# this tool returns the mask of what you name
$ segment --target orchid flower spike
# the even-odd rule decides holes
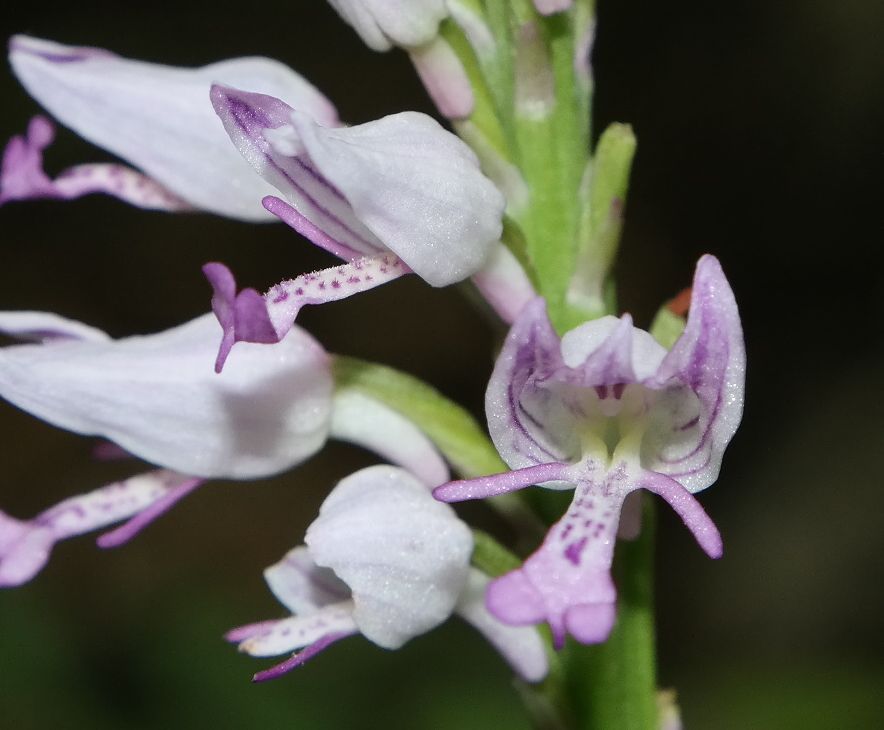
[[[686,330],[668,353],[645,331],[635,328],[629,315],[603,318],[583,324],[559,338],[548,321],[542,299],[526,307],[511,330],[498,359],[485,397],[490,433],[501,456],[514,471],[478,479],[452,482],[435,489],[436,498],[449,502],[493,496],[535,484],[556,489],[575,488],[574,500],[565,515],[551,528],[541,547],[518,569],[492,582],[485,599],[490,612],[506,624],[523,625],[548,622],[559,647],[568,632],[583,644],[605,641],[615,622],[615,587],[609,575],[618,523],[627,496],[641,488],[662,496],[678,514],[713,559],[723,553],[719,532],[693,495],[716,480],[723,454],[741,419],[745,371],[745,350],[736,302],[718,261],[707,254],[697,264]]]
[[[480,171],[478,160],[470,148],[425,114],[406,112],[349,128],[328,128],[274,97],[215,85],[211,93],[215,108],[235,145],[263,178],[279,189],[289,201],[267,197],[264,206],[312,242],[349,263],[280,283],[263,297],[248,289],[238,294],[232,274],[222,264],[210,264],[204,269],[214,289],[213,307],[226,331],[219,357],[219,369],[234,341],[274,343],[286,334],[302,306],[341,299],[414,271],[433,286],[444,286],[464,279],[482,269],[500,239],[505,198]]]
[[[335,641],[359,633],[381,647],[395,650],[416,636],[434,628],[457,612],[487,637],[526,681],[539,681],[547,672],[547,660],[542,640],[534,628],[505,626],[492,617],[482,605],[487,578],[469,565],[473,545],[471,532],[449,507],[434,500],[426,486],[404,470],[384,465],[366,468],[342,480],[328,496],[306,534],[306,546],[297,547],[264,572],[271,591],[294,614],[287,618],[250,624],[230,631],[225,638],[239,644],[240,650],[254,656],[272,656],[297,652],[276,667],[255,674],[255,682],[275,678],[307,661]]]
[[[129,60],[102,49],[67,46],[26,36],[14,36],[9,43],[9,62],[25,89],[57,119],[88,140],[134,165],[138,171],[120,164],[83,164],[67,170],[53,180],[42,171],[42,150],[53,141],[54,130],[50,122],[41,116],[33,119],[25,136],[13,138],[6,149],[0,173],[0,203],[31,198],[74,198],[94,192],[108,193],[139,207],[166,210],[200,210],[247,221],[272,221],[259,201],[272,190],[235,151],[215,117],[208,96],[211,83],[224,83],[290,99],[300,111],[328,125],[339,124],[335,107],[306,80],[278,61],[258,57],[231,59],[200,68],[188,69]]]

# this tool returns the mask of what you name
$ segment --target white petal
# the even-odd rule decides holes
[[[329,604],[336,603],[349,598],[350,592],[348,588],[330,569],[317,566],[305,546],[299,546],[288,552],[284,558],[264,571],[265,580],[276,598],[294,614],[309,613]]]
[[[148,461],[194,476],[248,478],[273,474],[304,460],[321,447],[327,436],[330,417],[332,382],[326,354],[308,334],[296,328],[275,348],[245,343],[233,353],[222,375],[214,374],[212,367],[221,330],[213,315],[207,315],[180,326],[151,336],[133,337],[111,342],[67,341],[41,345],[21,345],[0,349],[0,396],[21,408],[57,426],[86,435],[101,435]]]
[[[351,25],[370,48],[380,51],[389,50],[393,44],[409,47],[420,45],[429,41],[436,35],[439,23],[448,13],[445,0],[328,0],[332,6],[347,23]]]
[[[500,652],[522,679],[531,682],[537,682],[544,678],[548,671],[548,661],[544,642],[535,626],[512,626],[503,624],[490,614],[485,606],[485,591],[490,581],[488,577],[471,567],[467,587],[458,604],[457,612],[467,621],[483,634]]]
[[[338,123],[334,107],[312,85],[283,64],[270,59],[254,57],[228,60],[192,70],[123,59],[102,50],[71,47],[18,35],[10,42],[10,61],[17,76],[28,92],[60,121],[91,142],[123,158],[196,207],[222,215],[253,221],[270,220],[259,201],[274,190],[254,173],[232,145],[213,112],[209,97],[210,85],[216,81],[290,99],[300,109],[329,125]]]
[[[449,480],[449,471],[443,459],[433,444],[414,423],[382,403],[352,390],[340,389],[334,394],[331,435],[336,438],[357,444],[375,452],[388,461],[409,470],[429,487],[435,487]]]
[[[561,349],[563,360],[568,367],[580,368],[590,356],[604,344],[617,328],[622,320],[609,315],[586,323],[566,333],[561,339]],[[636,379],[642,380],[655,374],[667,351],[646,331],[633,327],[632,334],[630,362]]]
[[[355,606],[354,617],[361,633],[384,648],[397,648],[413,637],[434,628],[452,613],[465,584],[472,547],[472,536],[466,525],[457,518],[451,508],[434,500],[424,485],[403,470],[387,466],[377,466],[362,470],[341,481],[324,502],[319,517],[308,529],[305,541],[316,563],[331,568],[352,589]]]
[[[416,112],[405,112],[349,128],[325,128],[296,111],[292,116],[293,126],[309,158],[323,177],[346,198],[356,215],[386,247],[401,258],[413,270],[433,286],[444,286],[463,279],[479,270],[500,238],[505,200],[494,185],[481,173],[474,153],[456,136],[444,130],[434,119]]]

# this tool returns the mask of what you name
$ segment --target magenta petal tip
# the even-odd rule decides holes
[[[280,338],[273,326],[263,297],[253,289],[245,289],[236,295],[236,283],[232,272],[222,263],[212,262],[204,265],[202,269],[213,289],[212,308],[223,330],[223,335],[215,365],[216,372],[220,373],[234,343],[241,341],[270,344],[278,342]]]

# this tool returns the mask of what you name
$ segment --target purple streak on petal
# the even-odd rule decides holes
[[[453,502],[485,498],[507,493],[544,482],[568,479],[569,465],[555,462],[520,469],[495,475],[466,480],[453,481],[433,489],[433,495],[438,501]]]
[[[267,196],[262,199],[262,205],[270,212],[318,247],[346,261],[362,258],[362,253],[333,238],[305,217],[293,207],[276,196]]]
[[[194,478],[183,482],[171,489],[120,527],[101,535],[97,540],[98,546],[102,548],[112,548],[121,546],[137,535],[141,530],[168,511],[179,501],[200,486],[205,483],[204,479]]]
[[[31,120],[26,136],[14,136],[7,145],[0,170],[0,205],[10,201],[47,198],[71,200],[91,193],[105,193],[141,208],[170,211],[185,211],[194,209],[189,204],[152,179],[127,167],[116,164],[84,164],[75,166],[60,173],[55,180],[50,179],[43,170],[42,152],[54,139],[54,127],[45,117],[37,116]]]
[[[89,47],[69,47],[63,52],[59,50],[48,51],[41,47],[42,43],[38,40],[21,36],[14,36],[9,40],[8,47],[9,53],[16,52],[26,53],[53,63],[72,63],[97,58],[116,57],[113,53],[104,49]],[[56,49],[61,48],[55,44],[49,44]]]
[[[544,380],[564,367],[560,352],[559,339],[548,319],[544,299],[537,298],[524,307],[506,339],[490,379],[485,402],[490,434],[504,461],[513,469],[551,461],[568,462],[579,456],[579,443],[572,429],[563,434],[553,434],[546,421],[562,416],[558,403],[547,397],[541,385]],[[558,410],[548,411],[548,406]]]
[[[203,272],[213,288],[212,308],[222,328],[222,339],[215,365],[215,371],[220,373],[233,345],[239,341],[255,342],[269,344],[279,342],[281,337],[272,326],[265,301],[254,289],[245,289],[237,295],[235,279],[229,269],[222,263],[212,262],[203,266]]]
[[[293,655],[287,660],[267,670],[262,671],[255,674],[252,681],[257,683],[275,679],[303,664],[335,642],[352,635],[351,633],[334,633],[323,637],[301,651]]]
[[[382,250],[378,243],[370,241],[343,218],[341,210],[333,210],[316,195],[308,191],[305,185],[308,180],[329,194],[336,206],[352,213],[350,204],[343,195],[306,160],[300,157],[287,157],[287,162],[295,168],[289,171],[275,159],[271,145],[264,135],[264,131],[290,125],[293,109],[283,102],[271,96],[241,91],[227,87],[216,85],[211,88],[210,97],[215,110],[238,149],[262,176],[266,176],[262,169],[265,165],[289,190],[281,190],[302,200],[330,225],[316,225],[320,230],[337,228],[351,239],[346,246],[364,255]],[[269,179],[270,183],[278,187],[277,181]]]
[[[705,488],[717,478],[724,450],[735,432],[742,414],[745,373],[745,349],[739,315],[733,293],[716,258],[706,254],[698,262],[692,287],[691,304],[685,331],[660,365],[656,374],[647,380],[648,387],[664,391],[661,404],[667,404],[667,395],[677,395],[682,388],[695,398],[694,411],[686,413],[668,398],[671,413],[668,422],[661,418],[654,436],[657,463],[649,463],[649,468],[675,476],[693,493]],[[688,402],[688,394],[681,397],[683,404]]]
[[[663,474],[645,471],[639,482],[639,486],[658,495],[664,499],[681,518],[694,535],[698,543],[711,558],[720,558],[723,553],[723,545],[721,536],[716,526],[697,500],[688,490],[677,481]]]

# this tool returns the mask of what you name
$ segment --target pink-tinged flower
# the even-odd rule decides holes
[[[32,578],[44,565],[54,542],[128,519],[125,525],[98,539],[101,547],[114,547],[125,542],[209,478],[250,479],[272,475],[301,463],[321,448],[330,436],[374,450],[389,460],[413,470],[428,488],[448,480],[448,469],[435,447],[416,426],[381,403],[344,391],[334,393],[329,356],[305,331],[294,327],[275,349],[252,345],[239,348],[220,377],[210,368],[221,329],[211,313],[159,334],[113,340],[99,330],[46,312],[0,312],[0,332],[37,343],[0,348],[0,397],[43,420],[79,434],[108,438],[114,455],[134,455],[165,469],[142,474],[66,500],[28,521],[19,521],[0,512],[0,586],[17,585]]]
[[[426,115],[407,112],[349,128],[327,128],[274,97],[217,86],[212,89],[212,103],[234,143],[259,174],[285,194],[288,202],[272,196],[264,199],[265,207],[314,243],[350,263],[279,283],[262,298],[252,289],[237,294],[233,277],[222,264],[210,264],[205,271],[215,290],[213,306],[226,332],[219,357],[219,368],[234,341],[275,342],[287,332],[302,306],[341,299],[414,271],[433,286],[445,286],[478,273],[499,244],[505,198],[480,171],[478,161],[469,147]]]
[[[21,83],[53,116],[88,140],[133,164],[138,170],[117,164],[79,164],[51,180],[42,170],[42,150],[53,140],[53,126],[41,116],[33,120],[26,135],[12,139],[6,149],[0,174],[0,203],[31,198],[74,198],[93,192],[108,193],[140,207],[168,210],[205,210],[216,214],[249,221],[272,221],[259,203],[273,189],[257,176],[231,145],[214,114],[208,96],[211,83],[224,83],[290,99],[302,111],[330,126],[338,123],[335,107],[308,82],[282,63],[259,57],[233,59],[190,70],[126,59],[101,49],[68,46],[24,36],[14,36],[9,43],[9,62]]]
[[[615,588],[609,573],[623,503],[634,490],[645,489],[663,497],[674,508],[711,558],[722,553],[720,534],[693,495],[716,481],[724,450],[741,420],[746,355],[736,302],[717,260],[707,254],[697,264],[687,327],[668,353],[645,331],[633,327],[630,316],[602,318],[582,325],[559,338],[548,321],[542,299],[526,307],[511,330],[498,359],[485,399],[490,433],[501,456],[514,471],[478,479],[452,482],[435,490],[435,496],[447,502],[486,497],[536,484],[555,489],[575,488],[574,500],[563,518],[551,528],[542,546],[518,569],[492,582],[486,597],[488,609],[502,621],[519,626],[547,621],[559,646],[568,632],[584,644],[605,641],[615,621]]]
[[[473,544],[470,530],[448,506],[435,501],[427,488],[405,470],[378,465],[360,471],[341,481],[323,503],[319,516],[308,529],[304,545],[289,552],[283,560],[265,571],[265,578],[276,597],[293,613],[292,617],[246,625],[228,633],[226,639],[238,643],[240,650],[255,656],[270,656],[298,652],[279,665],[255,675],[255,681],[275,678],[301,664],[337,640],[359,633],[381,647],[395,650],[414,637],[434,628],[457,612],[486,636],[526,681],[538,681],[546,674],[547,662],[541,638],[534,628],[504,626],[491,616],[483,606],[483,595],[488,579],[469,565]]]
[[[420,46],[429,42],[436,36],[439,24],[449,13],[445,0],[329,0],[329,4],[335,9],[345,22],[352,26],[369,47],[378,51],[386,51],[394,46],[413,47]]]

